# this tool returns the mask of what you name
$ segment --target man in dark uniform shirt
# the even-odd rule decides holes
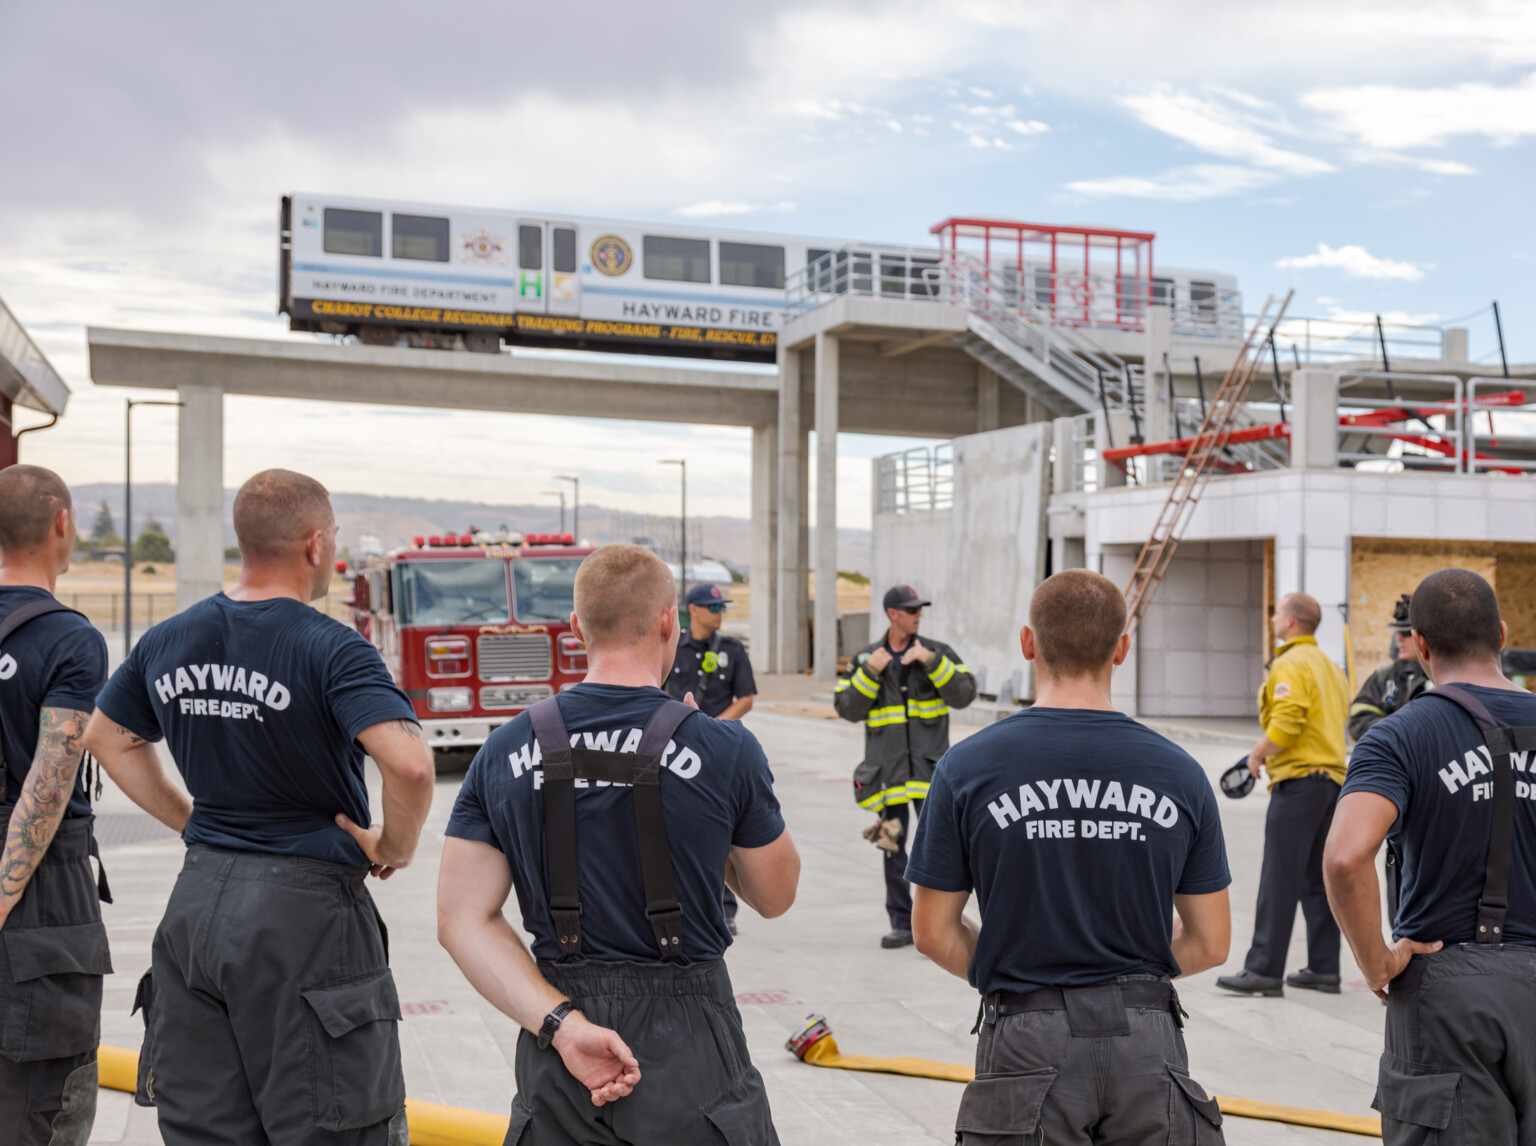
[[[325,488],[310,477],[268,469],[243,484],[232,507],[242,566],[238,583],[148,630],[100,694],[85,743],[133,802],[184,837],[187,855],[152,944],[152,968],[138,988],[147,1028],[139,1066],[139,1101],[155,1106],[165,1146],[394,1146],[405,1141],[404,1084],[397,1029],[401,1016],[384,927],[364,877],[386,878],[412,859],[434,788],[434,764],[408,700],[394,684],[377,650],[356,632],[310,606],[325,594],[333,568],[337,527]],[[383,823],[372,825],[364,769],[365,751],[381,772]],[[165,738],[191,800],[166,777],[153,742]]]
[[[1504,678],[1499,656],[1508,634],[1492,586],[1470,570],[1446,569],[1428,576],[1414,591],[1409,612],[1414,646],[1435,688],[1368,731],[1354,750],[1326,845],[1324,869],[1330,904],[1368,986],[1388,1002],[1376,1101],[1386,1146],[1428,1143],[1477,1143],[1481,1146],[1527,1146],[1536,1140],[1536,840],[1536,808],[1531,781],[1536,745],[1536,697]],[[1397,909],[1384,938],[1376,855],[1389,840],[1401,875]]]
[[[0,1137],[10,1146],[83,1146],[92,1131],[98,1086],[97,1059],[104,974],[112,972],[99,905],[106,891],[90,867],[92,814],[88,793],[80,775],[86,721],[107,672],[106,642],[86,618],[60,605],[52,595],[57,576],[68,569],[76,529],[68,486],[57,475],[41,467],[17,465],[0,471],[0,630],[12,630],[0,640],[0,770],[6,788],[0,814],[5,844],[0,876]]]
[[[691,693],[699,710],[708,716],[724,720],[738,720],[754,707],[755,681],[745,648],[740,642],[720,633],[725,610],[732,602],[713,584],[702,583],[692,587],[687,596],[689,630],[679,641],[676,657],[665,687],[667,692],[676,699],[683,700]],[[733,936],[737,931],[738,900],[727,886],[723,899],[727,924]]]
[[[800,860],[782,818],[763,748],[742,724],[708,719],[668,697],[659,686],[674,662],[679,623],[674,579],[661,559],[636,545],[608,545],[587,556],[576,576],[573,628],[588,650],[588,677],[493,731],[470,767],[446,830],[438,890],[438,937],[475,988],[519,1025],[509,1146],[618,1146],[622,1143],[778,1146],[762,1078],[751,1062],[723,955],[731,941],[721,910],[721,884],[732,884],[743,901],[770,919],[794,902]],[[532,957],[503,912],[514,891],[524,929],[533,935]]]

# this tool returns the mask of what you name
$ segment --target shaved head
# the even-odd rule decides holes
[[[1122,589],[1107,578],[1086,568],[1060,571],[1042,581],[1030,599],[1028,621],[1034,633],[1039,660],[1052,675],[1062,679],[1089,676],[1100,672],[1112,661],[1127,621],[1127,607]]]
[[[639,644],[651,631],[658,615],[676,600],[676,583],[667,565],[649,549],[629,544],[609,544],[588,555],[577,571],[574,588],[574,607],[583,636],[590,650],[606,650]]]
[[[72,508],[71,494],[63,479],[51,470],[38,466],[17,464],[0,470],[0,554],[19,555],[36,549],[45,542],[58,512]]]
[[[327,489],[313,478],[285,469],[269,469],[253,476],[242,485],[234,500],[233,523],[243,562],[283,561],[302,552],[305,542],[315,531],[328,529],[335,521]]]
[[[1319,603],[1312,597],[1304,593],[1293,593],[1282,597],[1276,607],[1277,612],[1282,612],[1293,618],[1305,635],[1313,635],[1321,623],[1322,613]]]

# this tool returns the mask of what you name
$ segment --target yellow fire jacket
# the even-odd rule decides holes
[[[1313,636],[1301,636],[1286,642],[1277,652],[1258,697],[1260,719],[1267,737],[1283,750],[1266,760],[1271,789],[1277,783],[1324,769],[1336,783],[1343,783],[1346,768],[1345,733],[1348,684],[1341,670],[1322,652]]]

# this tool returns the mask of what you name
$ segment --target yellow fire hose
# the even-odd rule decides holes
[[[937,1062],[909,1057],[887,1058],[842,1054],[824,1018],[813,1014],[801,1032],[789,1040],[786,1047],[804,1062],[820,1067],[902,1075],[966,1083],[974,1078],[973,1068],[959,1064]],[[1353,1115],[1218,1096],[1217,1100],[1223,1115],[1270,1121],[1381,1138],[1380,1117]]]
[[[508,1130],[509,1117],[407,1099],[406,1105],[410,1146],[502,1146]],[[122,1048],[102,1045],[98,1055],[99,1083],[101,1087],[130,1092],[136,1091],[138,1052]]]

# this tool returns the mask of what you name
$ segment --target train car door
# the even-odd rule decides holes
[[[577,230],[574,224],[519,218],[517,228],[518,310],[562,314],[577,314],[580,305],[577,259]]]

